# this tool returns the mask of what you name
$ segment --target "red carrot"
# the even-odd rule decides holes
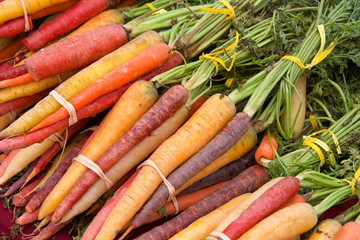
[[[186,181],[190,179],[207,166],[226,152],[246,133],[251,126],[251,120],[247,114],[243,113],[239,113],[234,116],[214,138],[203,148],[196,154],[179,167],[167,177],[167,179],[175,189],[175,190],[182,186]],[[135,215],[129,228],[136,228],[141,225],[154,213],[160,208],[169,196],[168,188],[163,182],[139,212]]]
[[[17,77],[26,73],[27,73],[27,69],[26,69],[25,65],[20,65],[15,67],[14,67],[2,72],[0,72],[0,80],[12,79],[13,78]]]
[[[9,21],[1,25],[0,26],[0,38],[9,38],[14,36],[24,31],[25,29],[25,19],[24,17],[20,17]],[[28,15],[28,21],[30,29],[30,30],[33,28],[32,19],[30,15]]]
[[[41,176],[39,176],[36,180],[32,182],[24,188],[17,194],[13,196],[12,200],[15,206],[22,207],[26,205],[35,194],[36,192],[34,191],[33,193],[32,191],[40,182],[45,175],[45,171]]]
[[[24,59],[25,58],[25,54],[19,54],[21,55],[17,55],[16,57],[5,62],[0,65],[0,72],[2,72],[11,68],[17,63]]]
[[[154,130],[158,127],[167,119],[175,114],[175,113],[181,106],[185,104],[188,98],[188,92],[182,85],[175,85],[166,91],[164,95],[137,121],[134,124],[129,131],[107,150],[108,151],[95,162],[103,171],[107,171],[112,166],[122,157]],[[54,222],[58,222],[66,212],[87,190],[99,177],[96,173],[89,169],[81,178],[57,208],[53,215],[52,220]]]
[[[28,182],[41,171],[54,156],[61,150],[61,146],[59,142],[54,142],[54,145],[47,150],[40,158],[37,162],[30,174],[27,176],[25,184],[27,182]],[[83,121],[85,120],[80,121],[68,128],[68,130],[63,133],[61,137],[63,138],[61,139],[69,139],[83,127],[88,121],[87,120]]]
[[[120,47],[127,42],[127,36],[126,31],[122,28],[121,24],[109,24],[104,26],[82,34],[72,38],[61,41],[58,43],[34,54],[24,61],[27,69],[34,80],[37,81],[47,77],[52,76],[85,66]]]
[[[209,195],[200,201],[170,220],[136,238],[136,240],[152,239],[157,240],[164,240],[169,238],[189,225],[197,219],[205,215],[234,198],[245,193],[254,191],[268,181],[269,177],[267,170],[260,166],[256,165],[247,169],[240,174],[228,183],[219,188]]]
[[[112,198],[108,201],[106,203],[95,217],[87,228],[83,235],[81,239],[84,240],[90,240],[94,239],[101,228],[102,224],[105,222],[106,218],[118,201],[123,195],[127,190],[135,178],[139,171],[136,171],[115,193]]]
[[[32,102],[36,102],[48,94],[50,90],[45,90],[41,92],[36,94],[24,97],[23,97],[9,101],[8,102],[0,103],[0,115],[2,116],[24,105]],[[1,85],[1,81],[0,83]]]
[[[5,160],[4,160],[0,166],[0,177],[3,176],[4,173],[6,169],[9,165],[11,161],[14,157],[21,149],[18,149],[11,151],[7,156]]]
[[[10,186],[8,190],[4,195],[4,197],[7,197],[11,195],[17,190],[21,188],[25,183],[27,178],[30,174],[32,170],[33,170],[35,165],[37,161],[33,161],[35,162],[32,162],[28,169],[24,174],[24,175],[20,177],[17,181]]]
[[[37,236],[30,238],[33,240],[44,240],[48,239],[64,227],[68,223],[62,223],[56,224],[51,222],[44,228],[43,228]]]
[[[240,215],[238,219],[231,223],[223,232],[223,233],[231,239],[237,239],[248,230],[263,219],[265,218],[275,211],[275,210],[288,201],[297,193],[300,188],[299,182],[295,177],[288,176],[281,180],[275,184],[269,189],[264,193],[255,201]]]
[[[38,214],[40,209],[37,210],[31,213],[26,211],[25,213],[20,216],[20,217],[16,219],[16,223],[20,225],[24,225],[37,221],[38,217]]]
[[[33,212],[37,209],[39,209],[42,203],[57,183],[61,178],[71,164],[72,163],[72,159],[77,156],[87,140],[90,136],[92,132],[93,131],[89,131],[82,139],[65,157],[61,162],[58,167],[50,177],[43,187],[37,191],[35,195],[33,197],[25,207],[28,212]]]
[[[237,160],[233,161],[209,175],[192,184],[188,187],[179,193],[179,196],[200,190],[201,189],[223,181],[229,180],[233,178],[239,174],[245,169],[255,164],[254,153],[255,155],[255,150],[252,150],[244,156]]]
[[[91,18],[104,10],[110,6],[110,1],[112,4],[112,6],[116,6],[119,2],[119,0],[112,1],[106,0],[81,0],[70,8],[65,11],[58,16],[53,20],[48,23],[43,25],[29,36],[23,40],[23,44],[29,49],[34,52],[45,46],[49,42],[63,35],[79,26],[87,20]]]
[[[1,51],[0,52],[0,61],[2,61],[6,59],[14,57],[16,53],[22,49],[24,47],[22,43],[22,38],[23,40],[24,36],[19,36],[10,43],[6,48]]]
[[[168,61],[170,48],[164,43],[156,43],[148,48],[132,59],[118,67],[79,93],[68,101],[73,105],[75,109],[79,109],[99,97],[111,91],[115,90],[145,74],[161,66],[164,62]],[[48,123],[56,122],[70,115],[64,107],[60,107],[56,112],[46,118],[37,125],[46,126],[50,124]]]

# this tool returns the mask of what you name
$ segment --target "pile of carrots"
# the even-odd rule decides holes
[[[229,74],[236,76],[236,51],[232,57],[227,52],[239,48],[252,49],[251,41],[239,40],[237,31],[234,43],[219,52],[233,58],[228,69],[216,53],[198,55],[204,64],[193,70],[194,76],[203,75],[207,76],[207,81],[201,82],[182,74],[190,67],[194,56],[174,43],[177,37],[165,29],[147,30],[136,36],[123,24],[129,20],[125,9],[140,9],[145,12],[134,23],[146,19],[161,19],[162,13],[176,9],[190,12],[186,18],[173,18],[171,23],[180,33],[192,24],[194,31],[186,34],[189,49],[196,49],[203,44],[216,48],[216,40],[223,35],[210,30],[208,34],[199,31],[205,23],[224,26],[223,31],[241,29],[226,23],[238,24],[237,11],[243,8],[256,19],[266,12],[267,0],[252,10],[255,0],[237,3],[220,0],[217,4],[223,4],[225,8],[213,9],[199,5],[197,10],[189,8],[190,2],[158,0],[146,5],[129,0],[2,0],[0,4],[0,182],[3,198],[22,210],[22,214],[14,222],[19,226],[36,223],[36,228],[31,235],[32,239],[49,239],[68,224],[86,215],[92,221],[82,225],[81,240],[126,239],[136,232],[135,240],[155,239],[189,240],[210,239],[270,240],[315,239],[353,240],[360,239],[360,209],[355,205],[347,217],[320,221],[322,212],[310,204],[303,188],[307,183],[288,173],[284,165],[281,174],[274,174],[269,165],[276,163],[281,164],[279,152],[286,152],[285,140],[298,141],[309,129],[306,119],[306,77],[302,74],[294,89],[284,94],[290,96],[295,110],[288,108],[279,114],[273,107],[276,101],[265,95],[263,108],[256,113],[249,114],[229,93],[237,88]],[[164,84],[156,80],[156,76],[169,74],[171,69],[177,71],[174,81]],[[189,18],[200,19],[206,15],[195,12],[206,12],[207,22],[186,23]],[[150,223],[157,225],[144,233],[140,227]],[[358,180],[354,176],[353,191],[352,197],[356,196]],[[206,74],[206,64],[212,65],[213,75]],[[249,23],[243,28],[255,29],[258,23]],[[286,134],[275,132],[280,125],[284,126]],[[230,17],[214,21],[218,13]],[[261,110],[266,114],[265,120],[261,119]],[[275,113],[283,119],[276,121]],[[286,88],[279,84],[279,92]],[[244,71],[249,74],[257,70]]]

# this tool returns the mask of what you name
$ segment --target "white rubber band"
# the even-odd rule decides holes
[[[169,182],[161,172],[154,162],[152,160],[148,159],[140,165],[139,165],[138,169],[139,168],[143,166],[148,165],[154,168],[159,175],[161,177],[167,188],[169,193],[168,201],[172,200],[175,207],[176,210],[174,214],[175,216],[178,212],[179,214],[179,206],[175,196],[175,189],[173,185]]]
[[[83,165],[90,169],[98,175],[105,183],[108,189],[110,189],[114,184],[104,173],[100,167],[94,162],[85,156],[81,154],[80,154],[76,157],[72,159],[76,161],[77,161]]]
[[[52,90],[49,94],[54,97],[56,101],[60,104],[68,111],[69,115],[69,126],[73,125],[74,124],[78,121],[75,108],[74,107],[71,103],[70,103],[54,90]]]
[[[213,231],[209,234],[217,237],[219,237],[224,240],[231,240],[228,236],[221,232]]]
[[[54,142],[59,142],[59,143],[62,149],[63,147],[64,149],[65,143],[65,141],[67,140],[63,139],[63,137],[57,132],[55,133],[48,137],[48,138]]]
[[[30,30],[31,29],[30,26],[28,18],[28,16],[25,4],[23,0],[20,0],[22,8],[24,13],[25,25],[25,29],[24,31],[26,32]]]
[[[17,113],[15,111],[11,111],[6,114],[6,115],[9,119],[9,121],[10,123],[14,122],[17,116]]]

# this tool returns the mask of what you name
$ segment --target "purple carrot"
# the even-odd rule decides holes
[[[269,180],[269,175],[267,171],[263,166],[256,165],[247,169],[226,184],[216,190],[212,193],[170,220],[159,226],[154,228],[135,239],[138,240],[163,240],[168,239],[178,232],[185,228],[199,218],[207,214],[238,196],[245,193],[252,192],[256,190]]]
[[[50,222],[47,226],[40,231],[39,234],[34,237],[30,238],[33,240],[44,240],[48,239],[64,227],[68,223],[61,223],[57,224]]]
[[[25,54],[21,54],[5,62],[0,65],[0,72],[2,72],[12,68],[14,65],[24,59],[25,59]]]
[[[0,80],[5,80],[14,78],[24,74],[28,72],[25,65],[21,65],[14,67],[4,71],[0,72]]]
[[[175,85],[166,91],[164,95],[143,115],[138,119],[125,135],[124,135],[103,154],[95,163],[105,172],[119,160],[123,156],[128,152],[148,135],[163,123],[167,119],[174,115],[179,108],[185,104],[188,98],[188,92],[182,85]],[[88,170],[81,178],[55,210],[52,217],[52,222],[58,222],[66,212],[87,190],[99,177],[98,175],[91,170]]]

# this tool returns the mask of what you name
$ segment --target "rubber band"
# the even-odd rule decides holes
[[[49,94],[54,97],[56,101],[60,104],[68,111],[69,115],[69,126],[73,125],[74,124],[78,121],[75,108],[74,107],[71,103],[70,103],[54,90],[52,90]]]
[[[201,8],[201,11],[208,12],[214,14],[223,14],[230,15],[225,19],[227,20],[231,19],[235,17],[235,12],[232,6],[225,0],[220,0],[217,2],[221,3],[227,7],[226,9],[216,9],[212,8],[204,7]]]
[[[309,69],[311,68],[319,63],[329,55],[334,48],[335,46],[334,42],[336,38],[330,44],[328,49],[324,51],[325,44],[326,40],[325,29],[323,24],[319,24],[321,25],[318,25],[318,29],[320,36],[321,42],[320,47],[310,64],[306,64],[305,67],[300,58],[293,56],[287,55],[281,58],[281,59],[285,60],[289,60],[292,61],[298,65],[302,70],[303,72],[305,69]]]
[[[159,14],[168,12],[164,9],[161,9],[153,13],[152,14],[152,15],[156,15]],[[153,10],[157,9],[150,3],[145,3],[147,4],[143,4],[152,10]]]
[[[168,190],[169,194],[168,201],[172,200],[174,204],[176,210],[174,214],[175,216],[179,211],[179,206],[175,196],[175,189],[173,185],[169,182],[161,172],[154,162],[152,160],[148,159],[140,165],[137,167],[139,168],[146,165],[151,166],[159,175],[162,179]]]
[[[360,166],[355,173],[354,176],[354,178],[350,181],[346,179],[341,179],[346,182],[350,185],[352,193],[352,195],[356,195],[356,184],[359,180],[360,176]]]
[[[76,161],[77,161],[83,165],[90,169],[98,175],[105,183],[108,189],[110,189],[114,184],[104,173],[100,167],[94,162],[85,156],[81,154],[80,154],[76,157],[72,159]]]
[[[6,115],[9,119],[9,121],[10,123],[14,122],[17,116],[17,113],[15,111],[11,111],[6,114]]]
[[[65,141],[67,140],[63,139],[63,137],[57,132],[55,133],[48,137],[48,138],[54,142],[59,142],[59,143],[62,149],[63,147],[64,149],[65,143]]]
[[[24,31],[26,32],[30,30],[31,28],[29,22],[28,16],[25,4],[23,0],[20,0],[22,8],[24,13],[25,25],[25,29]]]
[[[218,237],[224,240],[231,240],[228,236],[221,232],[213,231],[209,234],[217,237]]]

